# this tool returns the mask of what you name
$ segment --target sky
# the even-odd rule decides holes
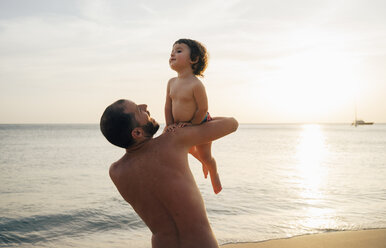
[[[167,81],[177,74],[167,65],[173,43],[180,38],[188,38],[198,40],[206,46],[210,56],[209,65],[202,80],[206,88],[211,116],[233,116],[241,123],[349,123],[354,120],[356,108],[358,118],[379,123],[386,121],[386,0],[265,0],[199,0],[193,1],[157,0],[0,0],[0,123],[99,123],[100,117],[106,106],[121,98],[129,99],[139,104],[146,103],[153,117],[160,123],[164,123],[164,109]]]

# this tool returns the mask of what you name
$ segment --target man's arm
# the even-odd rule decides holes
[[[218,139],[233,132],[237,130],[238,126],[237,120],[231,117],[214,117],[210,122],[206,122],[201,125],[189,126],[182,128],[178,128],[176,131],[177,142],[181,145],[189,148],[192,146],[207,143],[214,140]]]

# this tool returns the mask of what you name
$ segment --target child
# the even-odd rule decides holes
[[[178,73],[178,76],[169,80],[167,87],[165,110],[165,114],[166,126],[165,131],[171,131],[171,127],[168,128],[169,125],[176,124],[180,127],[191,125],[198,125],[211,120],[208,110],[208,102],[204,85],[196,76],[202,76],[207,66],[208,58],[207,52],[204,46],[195,40],[185,39],[180,39],[174,43],[170,59],[169,60],[170,67]],[[189,152],[203,164],[203,171],[206,179],[209,171],[213,189],[216,195],[223,189],[218,175],[216,162],[211,153],[211,146],[212,142],[209,143],[195,146],[191,148]]]

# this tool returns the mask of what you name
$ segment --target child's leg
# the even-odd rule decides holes
[[[206,166],[209,171],[209,172],[211,179],[213,189],[216,195],[217,194],[222,190],[222,188],[219,176],[217,171],[217,167],[215,159],[212,156],[211,152],[211,148],[212,142],[196,146],[196,151],[199,157],[200,157],[200,161]]]
[[[205,179],[206,178],[207,178],[208,173],[208,169],[202,161],[197,151],[196,146],[194,146],[190,148],[189,153],[192,155],[198,160],[202,163],[202,167]]]

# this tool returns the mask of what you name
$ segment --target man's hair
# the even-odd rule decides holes
[[[106,108],[104,112],[101,117],[100,123],[100,127],[101,131],[108,141],[114,145],[123,148],[127,148],[135,143],[135,141],[131,134],[132,130],[136,127],[138,127],[138,123],[135,119],[134,113],[125,113],[124,110],[123,103],[126,101],[122,99],[115,102]]]
[[[187,39],[179,39],[173,44],[186,44],[190,49],[190,58],[193,62],[194,61],[198,59],[197,63],[192,64],[193,74],[199,76],[203,77],[204,75],[203,74],[208,65],[208,54],[206,48],[199,42],[195,40]]]

